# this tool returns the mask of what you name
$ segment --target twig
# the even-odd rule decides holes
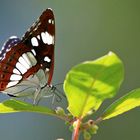
[[[74,130],[72,136],[72,140],[78,140],[79,138],[79,131],[81,123],[81,119],[79,117],[74,123],[75,125]]]

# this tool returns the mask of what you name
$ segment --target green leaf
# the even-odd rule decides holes
[[[8,113],[23,112],[32,112],[46,114],[50,115],[54,115],[54,116],[56,115],[55,111],[52,110],[46,107],[40,106],[35,106],[31,104],[21,101],[12,99],[8,100],[7,100],[1,103],[0,104],[0,113]]]
[[[108,98],[110,98],[114,96],[119,88],[122,82],[124,74],[123,65],[120,59],[113,52],[109,52],[108,54],[94,61],[88,61],[80,64],[72,68],[68,73],[64,82],[64,88],[68,101],[69,104],[68,109],[72,114],[73,116],[78,117],[83,117],[92,109],[96,111],[104,100]]]
[[[126,95],[122,97],[115,102],[111,104],[103,114],[101,117],[103,121],[104,120],[109,119],[116,116],[128,111],[136,107],[140,106],[140,88],[138,89],[136,89],[130,92]]]

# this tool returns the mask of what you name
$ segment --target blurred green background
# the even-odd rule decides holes
[[[70,1],[62,0],[10,0],[5,0],[0,2],[0,45],[2,46],[6,39],[13,35],[22,36],[25,32],[40,15],[44,9],[50,7],[54,10],[56,21],[56,38],[55,61],[55,68],[53,80],[54,84],[63,82],[65,75],[71,67],[85,60],[92,60],[108,53],[108,51],[113,51],[121,58],[124,63],[125,69],[125,79],[118,94],[114,99],[106,100],[102,105],[100,109],[96,114],[96,116],[101,114],[104,109],[115,100],[134,88],[140,87],[140,78],[139,74],[140,70],[140,0],[68,0]],[[6,114],[0,115],[0,140],[54,140],[61,137],[67,140],[69,140],[71,135],[67,127],[64,122],[54,117],[30,113],[17,113],[15,114]],[[99,126],[98,134],[94,137],[94,140],[139,140],[140,120],[140,109],[137,108],[120,116],[103,122]],[[1,101],[6,98],[4,95],[0,95]],[[48,104],[48,100],[43,102],[43,104]]]

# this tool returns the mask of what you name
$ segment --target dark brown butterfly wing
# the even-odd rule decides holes
[[[5,46],[1,53],[0,58],[1,56],[0,67],[0,91],[3,91],[8,88],[16,85],[25,79],[26,79],[30,76],[36,74],[39,69],[41,69],[46,72],[47,76],[48,74],[48,79],[47,84],[49,85],[51,82],[53,73],[54,65],[54,55],[55,25],[54,16],[52,10],[50,9],[46,9],[42,14],[35,24],[26,32],[21,41],[17,38],[16,37],[12,38],[10,38],[4,46]]]
[[[54,65],[54,54],[55,36],[55,22],[54,15],[51,9],[46,9],[48,10],[45,10],[37,21],[25,34],[22,40],[23,43],[28,47],[32,46],[32,50],[35,50],[37,62],[39,63],[41,68],[48,74],[48,86],[51,82],[53,73]]]

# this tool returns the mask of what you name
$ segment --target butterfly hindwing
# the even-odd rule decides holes
[[[10,50],[10,48],[17,44],[21,41],[18,37],[14,36],[13,36],[9,38],[4,44],[1,50],[0,55],[0,60],[1,60],[5,57],[6,53]]]
[[[30,49],[26,47],[23,43],[19,42],[19,43],[15,45],[11,45],[11,47],[6,49],[5,48],[6,52],[3,55],[3,57],[1,61],[0,62],[0,91],[4,90],[9,87],[14,86],[27,77],[26,74],[33,66],[31,63],[31,62],[28,57],[28,54],[31,54],[33,56],[30,51]]]

